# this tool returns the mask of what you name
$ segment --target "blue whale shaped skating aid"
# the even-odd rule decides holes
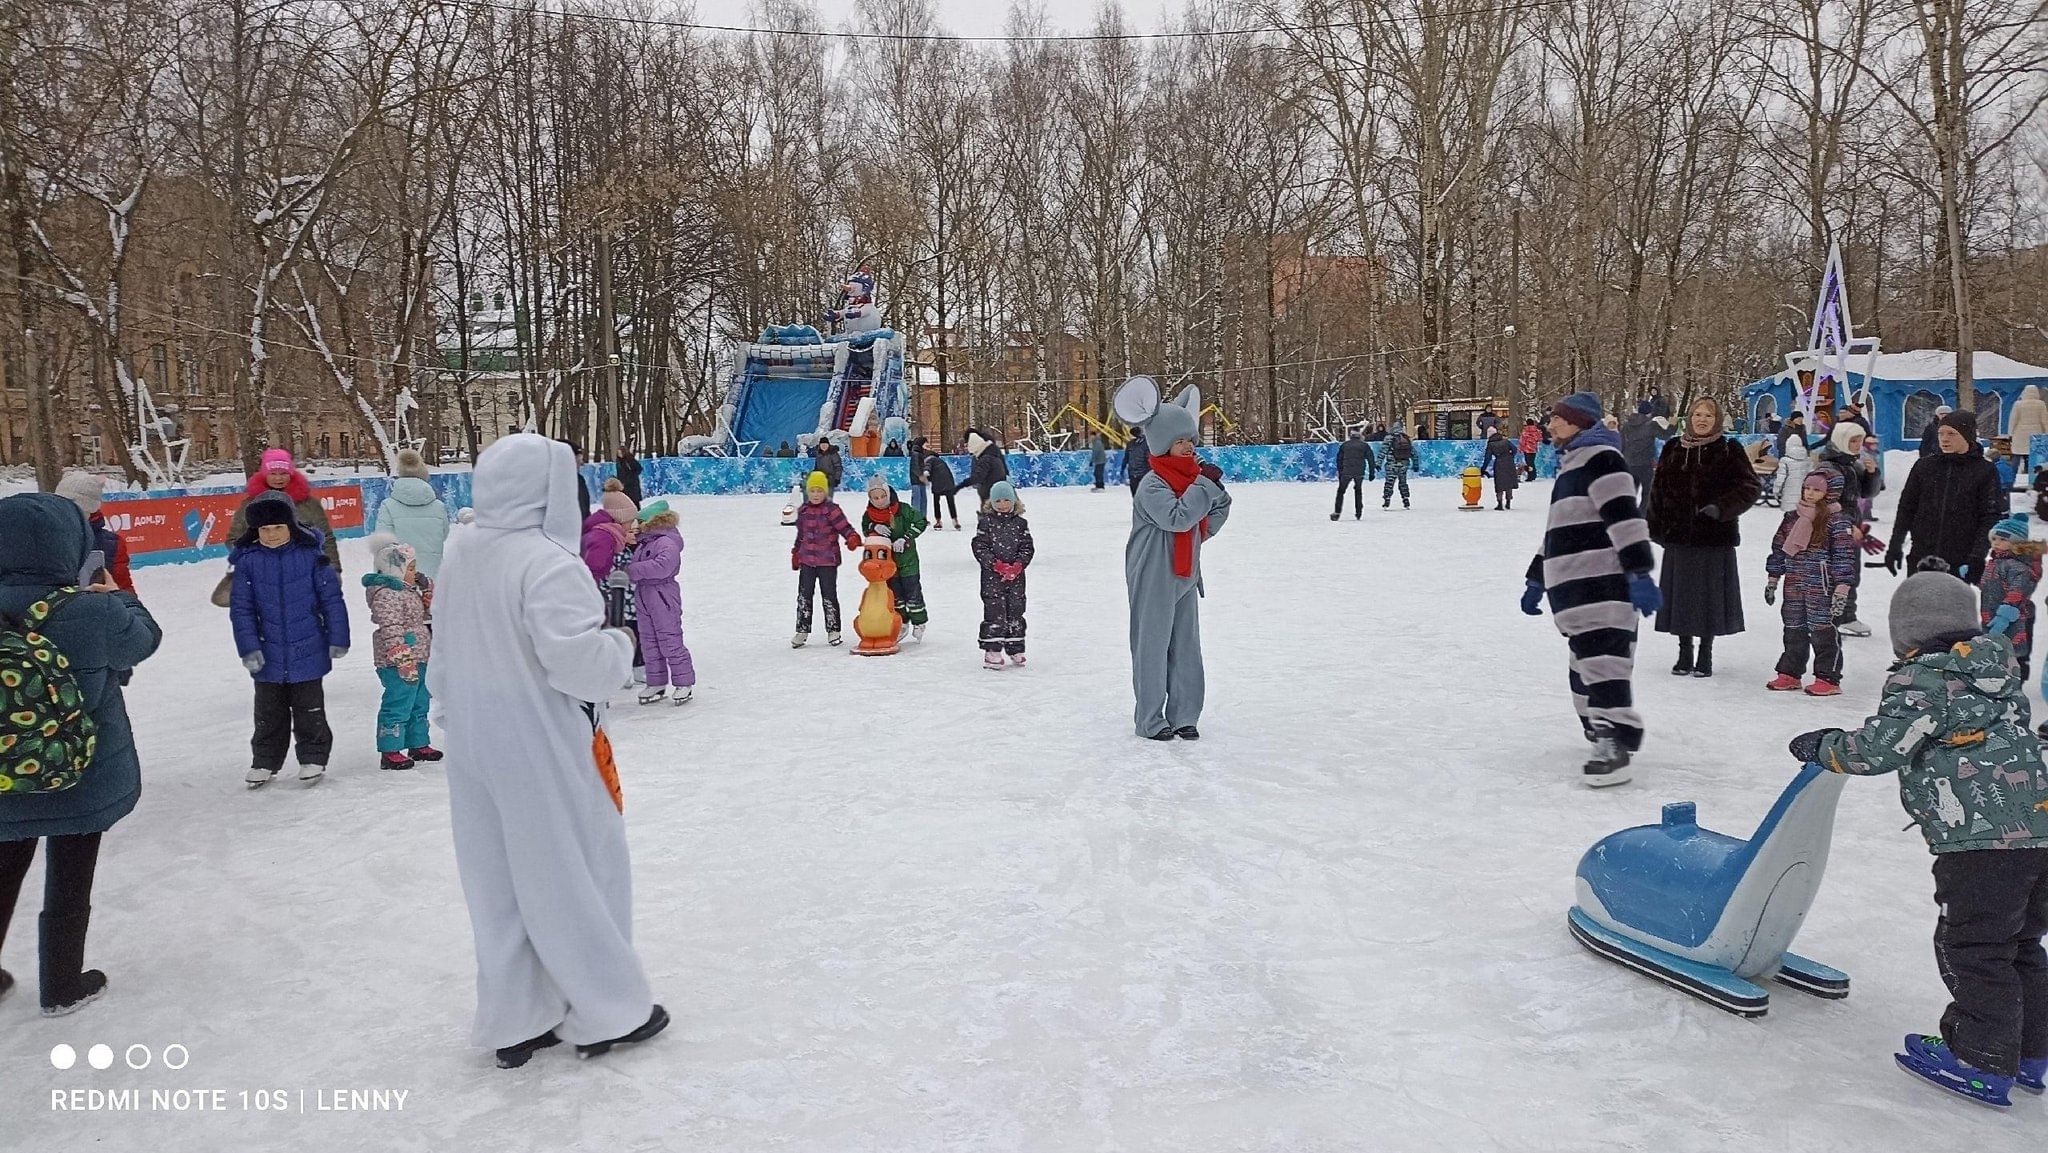
[[[1768,996],[1755,982],[1767,977],[1826,999],[1848,995],[1848,975],[1788,952],[1819,885],[1826,864],[1843,777],[1809,764],[1794,778],[1748,840],[1700,828],[1690,801],[1665,805],[1660,823],[1621,830],[1595,843],[1581,859],[1577,872],[1578,903],[1569,917],[1572,934],[1588,949],[1739,1015],[1760,1016],[1767,1010]]]

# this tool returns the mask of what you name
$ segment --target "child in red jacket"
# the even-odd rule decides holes
[[[793,648],[804,647],[812,630],[814,590],[822,592],[828,643],[835,646],[842,644],[841,614],[835,581],[841,560],[837,545],[843,540],[848,551],[858,551],[862,541],[839,506],[830,499],[831,483],[822,471],[813,471],[805,483],[805,502],[797,511],[795,522],[797,533],[791,556],[793,568],[800,573],[796,630],[791,643]]]

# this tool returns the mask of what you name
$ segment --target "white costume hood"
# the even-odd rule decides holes
[[[472,476],[472,500],[477,528],[507,531],[539,529],[548,539],[574,554],[580,550],[581,522],[588,511],[577,507],[577,469],[573,453],[567,445],[538,434],[512,434],[495,441],[478,456]]]

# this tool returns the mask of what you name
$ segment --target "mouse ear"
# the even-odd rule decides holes
[[[1190,384],[1176,397],[1174,402],[1199,418],[1203,407],[1201,395],[1197,386]]]
[[[1160,402],[1160,390],[1156,381],[1149,376],[1138,375],[1130,378],[1119,388],[1113,400],[1113,410],[1116,416],[1127,425],[1138,426],[1150,419],[1158,410]]]

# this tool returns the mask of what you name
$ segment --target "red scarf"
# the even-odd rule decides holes
[[[876,507],[870,501],[866,508],[866,518],[869,523],[882,526],[892,526],[899,506],[894,502],[884,507]]]
[[[1201,460],[1193,456],[1154,455],[1150,459],[1150,469],[1164,480],[1177,497],[1182,496],[1200,475]],[[1174,569],[1177,576],[1184,578],[1193,577],[1196,529],[1188,529],[1175,534],[1174,553]],[[1198,527],[1204,540],[1209,534],[1208,521],[1205,517]]]

